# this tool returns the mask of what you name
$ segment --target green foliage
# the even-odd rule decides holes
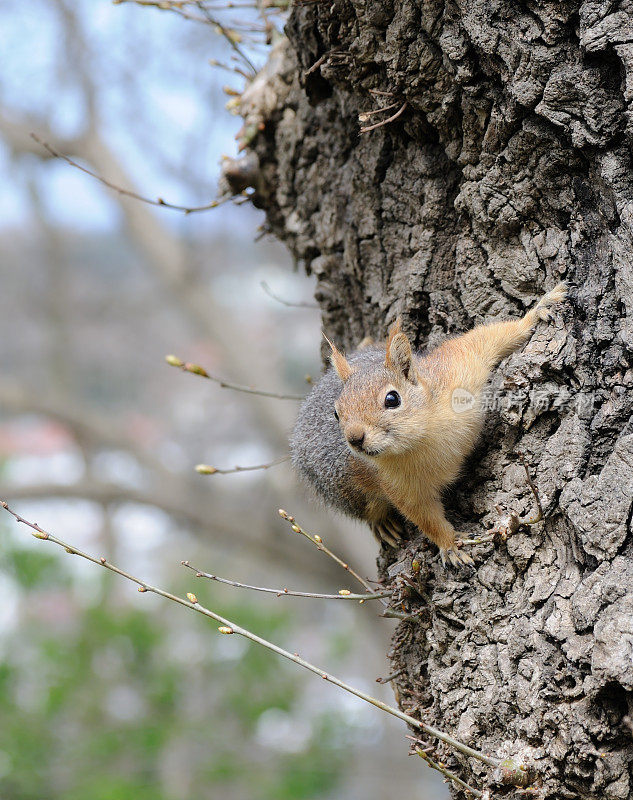
[[[0,568],[14,582],[19,618],[16,628],[0,637],[0,795],[3,800],[173,800],[224,797],[245,800],[293,800],[334,796],[345,756],[340,737],[345,723],[329,711],[310,719],[304,745],[285,749],[268,741],[259,720],[270,709],[305,726],[301,692],[306,689],[304,677],[269,652],[231,636],[222,636],[204,620],[168,604],[144,605],[144,597],[123,602],[122,583],[95,569],[95,590],[87,600],[73,586],[72,564],[67,557],[32,548],[8,547],[1,555]],[[292,618],[287,606],[272,613],[241,593],[239,605],[212,604],[223,614],[276,641],[292,640]],[[201,600],[209,588],[196,586]]]
[[[52,554],[20,549],[13,549],[5,551],[0,558],[0,569],[12,574],[17,581],[24,589],[47,588],[60,584],[59,577],[58,559]]]

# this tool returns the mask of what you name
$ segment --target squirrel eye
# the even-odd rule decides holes
[[[335,408],[334,411],[334,416],[337,421],[339,420],[339,416]]]
[[[384,403],[385,408],[398,408],[401,404],[401,399],[399,394],[395,391],[391,391],[386,394],[385,398]]]

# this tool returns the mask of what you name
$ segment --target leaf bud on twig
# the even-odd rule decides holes
[[[205,475],[211,475],[217,472],[216,468],[210,465],[204,464],[199,464],[195,466],[195,470],[198,474]]]

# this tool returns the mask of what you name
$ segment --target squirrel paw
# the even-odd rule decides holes
[[[402,536],[404,529],[398,521],[390,516],[379,522],[371,524],[371,530],[378,541],[387,545],[393,548],[398,548],[402,540]]]
[[[440,555],[443,566],[452,565],[450,566],[458,567],[463,565],[474,566],[474,561],[467,553],[462,550],[457,549],[456,545],[452,545],[447,548],[440,548]]]
[[[537,314],[540,320],[547,321],[553,319],[554,315],[552,307],[558,303],[562,302],[567,297],[567,285],[563,282],[558,284],[555,288],[546,294],[539,302],[536,307]]]

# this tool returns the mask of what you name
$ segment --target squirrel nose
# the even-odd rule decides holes
[[[365,433],[360,429],[354,429],[348,432],[347,437],[349,443],[352,447],[359,448],[362,446],[365,437]]]

